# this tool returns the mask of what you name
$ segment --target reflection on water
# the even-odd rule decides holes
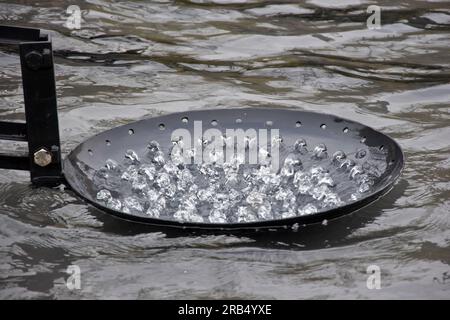
[[[331,3],[320,0],[298,1],[235,1],[229,0],[91,1],[40,1],[38,6],[29,1],[0,1],[0,23],[39,27],[50,31],[54,42],[61,134],[65,153],[96,132],[128,122],[165,113],[195,109],[254,106],[291,107],[334,114],[367,124],[395,138],[405,150],[406,167],[398,183],[386,197],[356,213],[322,225],[300,227],[297,231],[224,234],[200,234],[138,226],[112,218],[85,204],[68,190],[32,188],[25,172],[4,171],[0,174],[0,298],[381,298],[449,298],[450,284],[444,275],[450,271],[450,150],[449,145],[450,127],[449,102],[450,94],[450,5],[444,1],[380,1],[382,26],[380,30],[367,30],[366,23],[368,1],[348,0]],[[17,51],[6,47],[0,49],[0,112],[2,120],[22,119],[23,113]],[[366,268],[374,263],[382,269],[382,290],[367,290],[366,285]],[[81,267],[81,290],[69,291],[65,285],[66,269],[71,263]],[[70,30],[64,27],[67,18],[66,7],[77,3],[82,11],[81,30]],[[2,143],[1,149],[10,148],[21,150],[23,146]]]

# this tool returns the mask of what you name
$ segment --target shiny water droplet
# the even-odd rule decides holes
[[[301,216],[310,215],[318,212],[318,209],[312,204],[308,204],[303,207],[298,209],[298,214]]]
[[[139,163],[139,158],[136,152],[130,149],[128,150],[127,150],[125,154],[125,158],[129,160],[132,163]]]
[[[313,152],[313,156],[318,159],[323,159],[327,157],[327,148],[325,144],[321,143],[314,148]]]
[[[116,170],[118,167],[118,163],[115,161],[111,159],[107,159],[109,160],[106,160],[105,167],[109,170]]]
[[[346,154],[342,151],[338,150],[340,151],[336,151],[332,156],[332,162],[336,164],[338,164],[345,160],[346,158]]]
[[[366,156],[367,152],[367,151],[363,149],[360,149],[356,152],[355,157],[355,158],[360,159],[364,158]]]
[[[157,141],[153,140],[151,141],[150,141],[147,147],[150,150],[148,151],[155,152],[160,151],[161,149],[160,145]]]
[[[96,196],[97,200],[106,202],[112,198],[110,191],[103,189],[98,192]]]

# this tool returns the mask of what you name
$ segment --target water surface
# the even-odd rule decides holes
[[[198,0],[124,1],[91,0],[87,1],[0,1],[0,23],[48,29],[53,39],[62,145],[65,154],[81,142],[96,133],[132,121],[173,112],[209,108],[268,106],[330,113],[369,125],[396,139],[405,151],[406,164],[403,174],[391,192],[381,200],[358,212],[322,225],[301,228],[297,231],[232,234],[202,234],[143,227],[117,220],[85,204],[69,190],[31,187],[26,172],[0,170],[0,297],[4,299],[31,298],[68,299],[89,298],[251,298],[393,298],[450,298],[450,292],[450,57],[450,1],[380,1],[382,26],[378,31],[366,28],[366,7],[375,2],[363,0],[329,1]],[[0,116],[2,120],[23,119],[23,100],[17,50],[2,47],[0,51]],[[66,7],[77,3],[82,11],[81,30],[70,30],[64,26],[67,18]],[[368,290],[366,268],[375,264],[381,268],[381,290]],[[68,290],[66,268],[77,264],[81,270],[81,290]],[[1,150],[25,150],[23,145],[2,142]]]

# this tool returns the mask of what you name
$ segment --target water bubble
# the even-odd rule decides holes
[[[148,184],[146,180],[143,176],[139,176],[132,180],[132,191],[138,194],[140,194],[144,192],[148,186]]]
[[[364,158],[366,156],[367,152],[367,151],[363,149],[360,149],[356,152],[355,157],[355,158],[360,159]]]
[[[184,168],[179,175],[179,177],[178,186],[180,190],[184,190],[193,183],[194,183],[194,177],[188,168]]]
[[[190,211],[194,211],[196,210],[196,206],[197,200],[195,196],[190,196],[190,195],[181,199],[179,207],[181,209]]]
[[[152,162],[159,166],[163,166],[165,163],[164,153],[160,151],[156,151],[152,159]]]
[[[165,172],[159,172],[157,176],[155,181],[156,185],[160,188],[164,188],[170,185],[171,181],[169,174]]]
[[[247,203],[251,205],[252,207],[257,208],[264,202],[265,195],[257,191],[252,191],[247,197],[246,199]]]
[[[103,201],[106,202],[112,198],[110,191],[103,189],[98,192],[96,196],[97,200]]]
[[[311,196],[315,199],[320,201],[325,199],[331,192],[328,186],[326,185],[319,185],[321,186],[314,187],[311,191]]]
[[[165,164],[164,163],[163,169],[168,175],[172,176],[176,176],[178,175],[180,170],[179,169],[173,162],[169,162]]]
[[[161,197],[158,197],[154,205],[159,208],[162,209],[166,207],[166,199],[164,197],[160,196]]]
[[[361,174],[357,175],[355,180],[356,180],[358,184],[362,184],[365,183],[371,185],[373,185],[374,181],[373,180],[369,175],[364,173],[365,174]]]
[[[161,151],[161,149],[160,145],[157,141],[153,140],[151,141],[150,141],[147,147],[148,148],[150,152],[155,153],[159,151]]]
[[[270,165],[271,161],[271,156],[269,152],[265,149],[264,148],[260,148],[258,154],[258,158],[260,166],[261,165],[266,166]]]
[[[111,159],[107,159],[109,160],[106,160],[105,167],[109,170],[114,170],[118,169],[118,163],[115,161]]]
[[[255,147],[257,142],[257,138],[256,136],[250,137],[251,136],[246,136],[244,139],[244,143],[246,151],[247,150]]]
[[[211,188],[207,188],[209,189],[202,189],[197,192],[197,198],[201,201],[207,202],[211,202],[214,198],[214,195],[215,191]]]
[[[350,171],[350,175],[351,179],[355,179],[356,176],[362,174],[364,172],[361,166],[357,165],[353,167]]]
[[[307,173],[299,171],[294,176],[293,184],[297,187],[299,193],[301,194],[305,194],[309,192],[309,191],[314,185],[312,181],[311,175]]]
[[[122,209],[122,205],[121,201],[117,199],[112,198],[107,201],[106,206],[111,209],[116,211],[120,211]]]
[[[254,170],[251,173],[251,177],[249,178],[253,178],[254,182],[263,181],[261,182],[267,183],[269,180],[272,174],[270,167],[264,166],[262,166],[258,168],[260,169]]]
[[[125,158],[129,160],[130,163],[134,164],[139,163],[139,158],[135,151],[134,151],[130,149],[128,150],[127,150],[125,154]]]
[[[288,177],[290,177],[294,175],[295,171],[301,169],[302,164],[300,159],[297,155],[291,154],[286,157],[282,168],[280,172],[281,176]]]
[[[297,214],[293,209],[289,209],[286,211],[282,212],[281,216],[282,216],[283,219],[295,217]]]
[[[314,179],[316,179],[320,176],[321,176],[327,172],[323,167],[319,166],[312,166],[310,170],[311,177]]]
[[[131,182],[137,179],[138,177],[138,171],[136,167],[137,166],[131,165],[133,166],[130,166],[122,173],[121,178],[123,180]]]
[[[346,154],[342,151],[338,150],[340,151],[336,151],[332,156],[332,162],[336,164],[342,163],[346,158]]]
[[[177,210],[174,215],[174,218],[179,221],[185,222],[200,223],[204,221],[203,217],[199,215],[194,212],[188,210],[184,210],[180,209],[182,210]]]
[[[288,199],[295,199],[295,196],[291,189],[283,188],[279,188],[277,192],[276,192],[274,196],[275,200],[280,201],[284,201]]]
[[[219,173],[213,165],[209,163],[203,163],[200,165],[199,172],[210,179],[211,179],[211,182],[215,182],[215,178],[216,180],[219,176]]]
[[[225,211],[229,209],[231,206],[231,202],[227,194],[223,193],[218,193],[216,192],[213,202],[213,208],[217,210]]]
[[[103,167],[96,171],[94,175],[94,179],[99,180],[104,180],[108,178],[110,174],[109,170],[105,167]]]
[[[240,200],[241,198],[241,193],[235,190],[236,189],[232,189],[228,191],[228,196],[230,200],[235,202],[236,201]]]
[[[340,168],[348,170],[352,168],[354,165],[355,167],[355,163],[354,161],[350,159],[348,159],[344,160],[340,165]]]
[[[307,144],[305,140],[303,139],[298,139],[294,144],[294,149],[296,152],[303,153],[306,151]]]
[[[149,201],[153,203],[157,201],[160,196],[160,193],[154,189],[149,189],[146,195],[146,196]]]
[[[159,218],[161,213],[161,210],[157,207],[151,207],[146,211],[146,215],[147,215],[153,218]]]
[[[295,171],[294,167],[293,165],[288,163],[288,164],[285,163],[281,169],[280,174],[284,177],[290,177],[294,175]]]
[[[196,149],[194,148],[190,148],[192,149],[188,149],[185,151],[186,155],[186,159],[190,159],[190,160],[194,159],[197,153]]]
[[[147,180],[151,182],[154,180],[156,172],[156,169],[154,165],[150,164],[144,164],[142,165],[141,165],[138,171],[138,173],[140,176],[144,176]]]
[[[172,198],[176,193],[177,189],[175,185],[171,184],[162,189],[162,193],[167,197]]]
[[[250,222],[257,221],[257,217],[256,216],[248,207],[240,206],[237,210],[237,221],[240,222]]]
[[[359,186],[358,191],[360,193],[364,193],[369,191],[370,189],[370,185],[367,183],[363,183]]]
[[[329,187],[334,187],[335,185],[334,181],[333,180],[329,174],[330,173],[321,173],[323,174],[319,174],[317,178],[318,181],[317,182],[318,185],[326,185]]]
[[[143,212],[143,208],[138,198],[134,197],[130,196],[132,197],[126,197],[123,204],[122,211],[126,213],[141,213]]]
[[[313,214],[318,212],[318,209],[314,205],[309,203],[303,207],[298,209],[298,213],[300,216],[304,216]]]
[[[225,185],[232,187],[236,187],[238,185],[239,181],[239,175],[236,173],[227,173],[225,177]]]
[[[343,203],[340,198],[336,193],[331,193],[327,194],[324,200],[324,206],[327,207],[335,207],[340,205]]]
[[[361,198],[361,194],[358,192],[351,194],[350,199],[353,201],[359,200]]]
[[[215,210],[213,211],[212,211],[208,218],[211,223],[225,223],[228,221],[224,212],[220,210]]]
[[[313,152],[313,156],[318,159],[322,159],[327,158],[327,149],[325,145],[326,144],[321,143],[314,148]]]
[[[170,158],[173,164],[177,166],[184,164],[185,160],[183,152],[183,148],[178,145],[180,144],[178,144],[173,147],[172,148],[170,152]]]
[[[270,202],[266,201],[262,203],[258,208],[257,214],[260,219],[264,220],[268,220],[272,219],[272,210]]]
[[[190,186],[188,191],[189,193],[194,195],[195,193],[196,195],[199,189],[199,187],[195,184],[194,184]]]

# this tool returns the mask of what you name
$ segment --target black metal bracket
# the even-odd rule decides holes
[[[0,155],[0,168],[22,170],[29,170],[32,183],[37,185],[54,186],[59,184],[63,181],[58,120],[52,45],[48,35],[44,34],[38,29],[7,26],[0,26],[0,44],[9,44],[18,45],[21,64],[25,111],[25,123],[0,121],[0,140],[28,141],[28,156]]]

